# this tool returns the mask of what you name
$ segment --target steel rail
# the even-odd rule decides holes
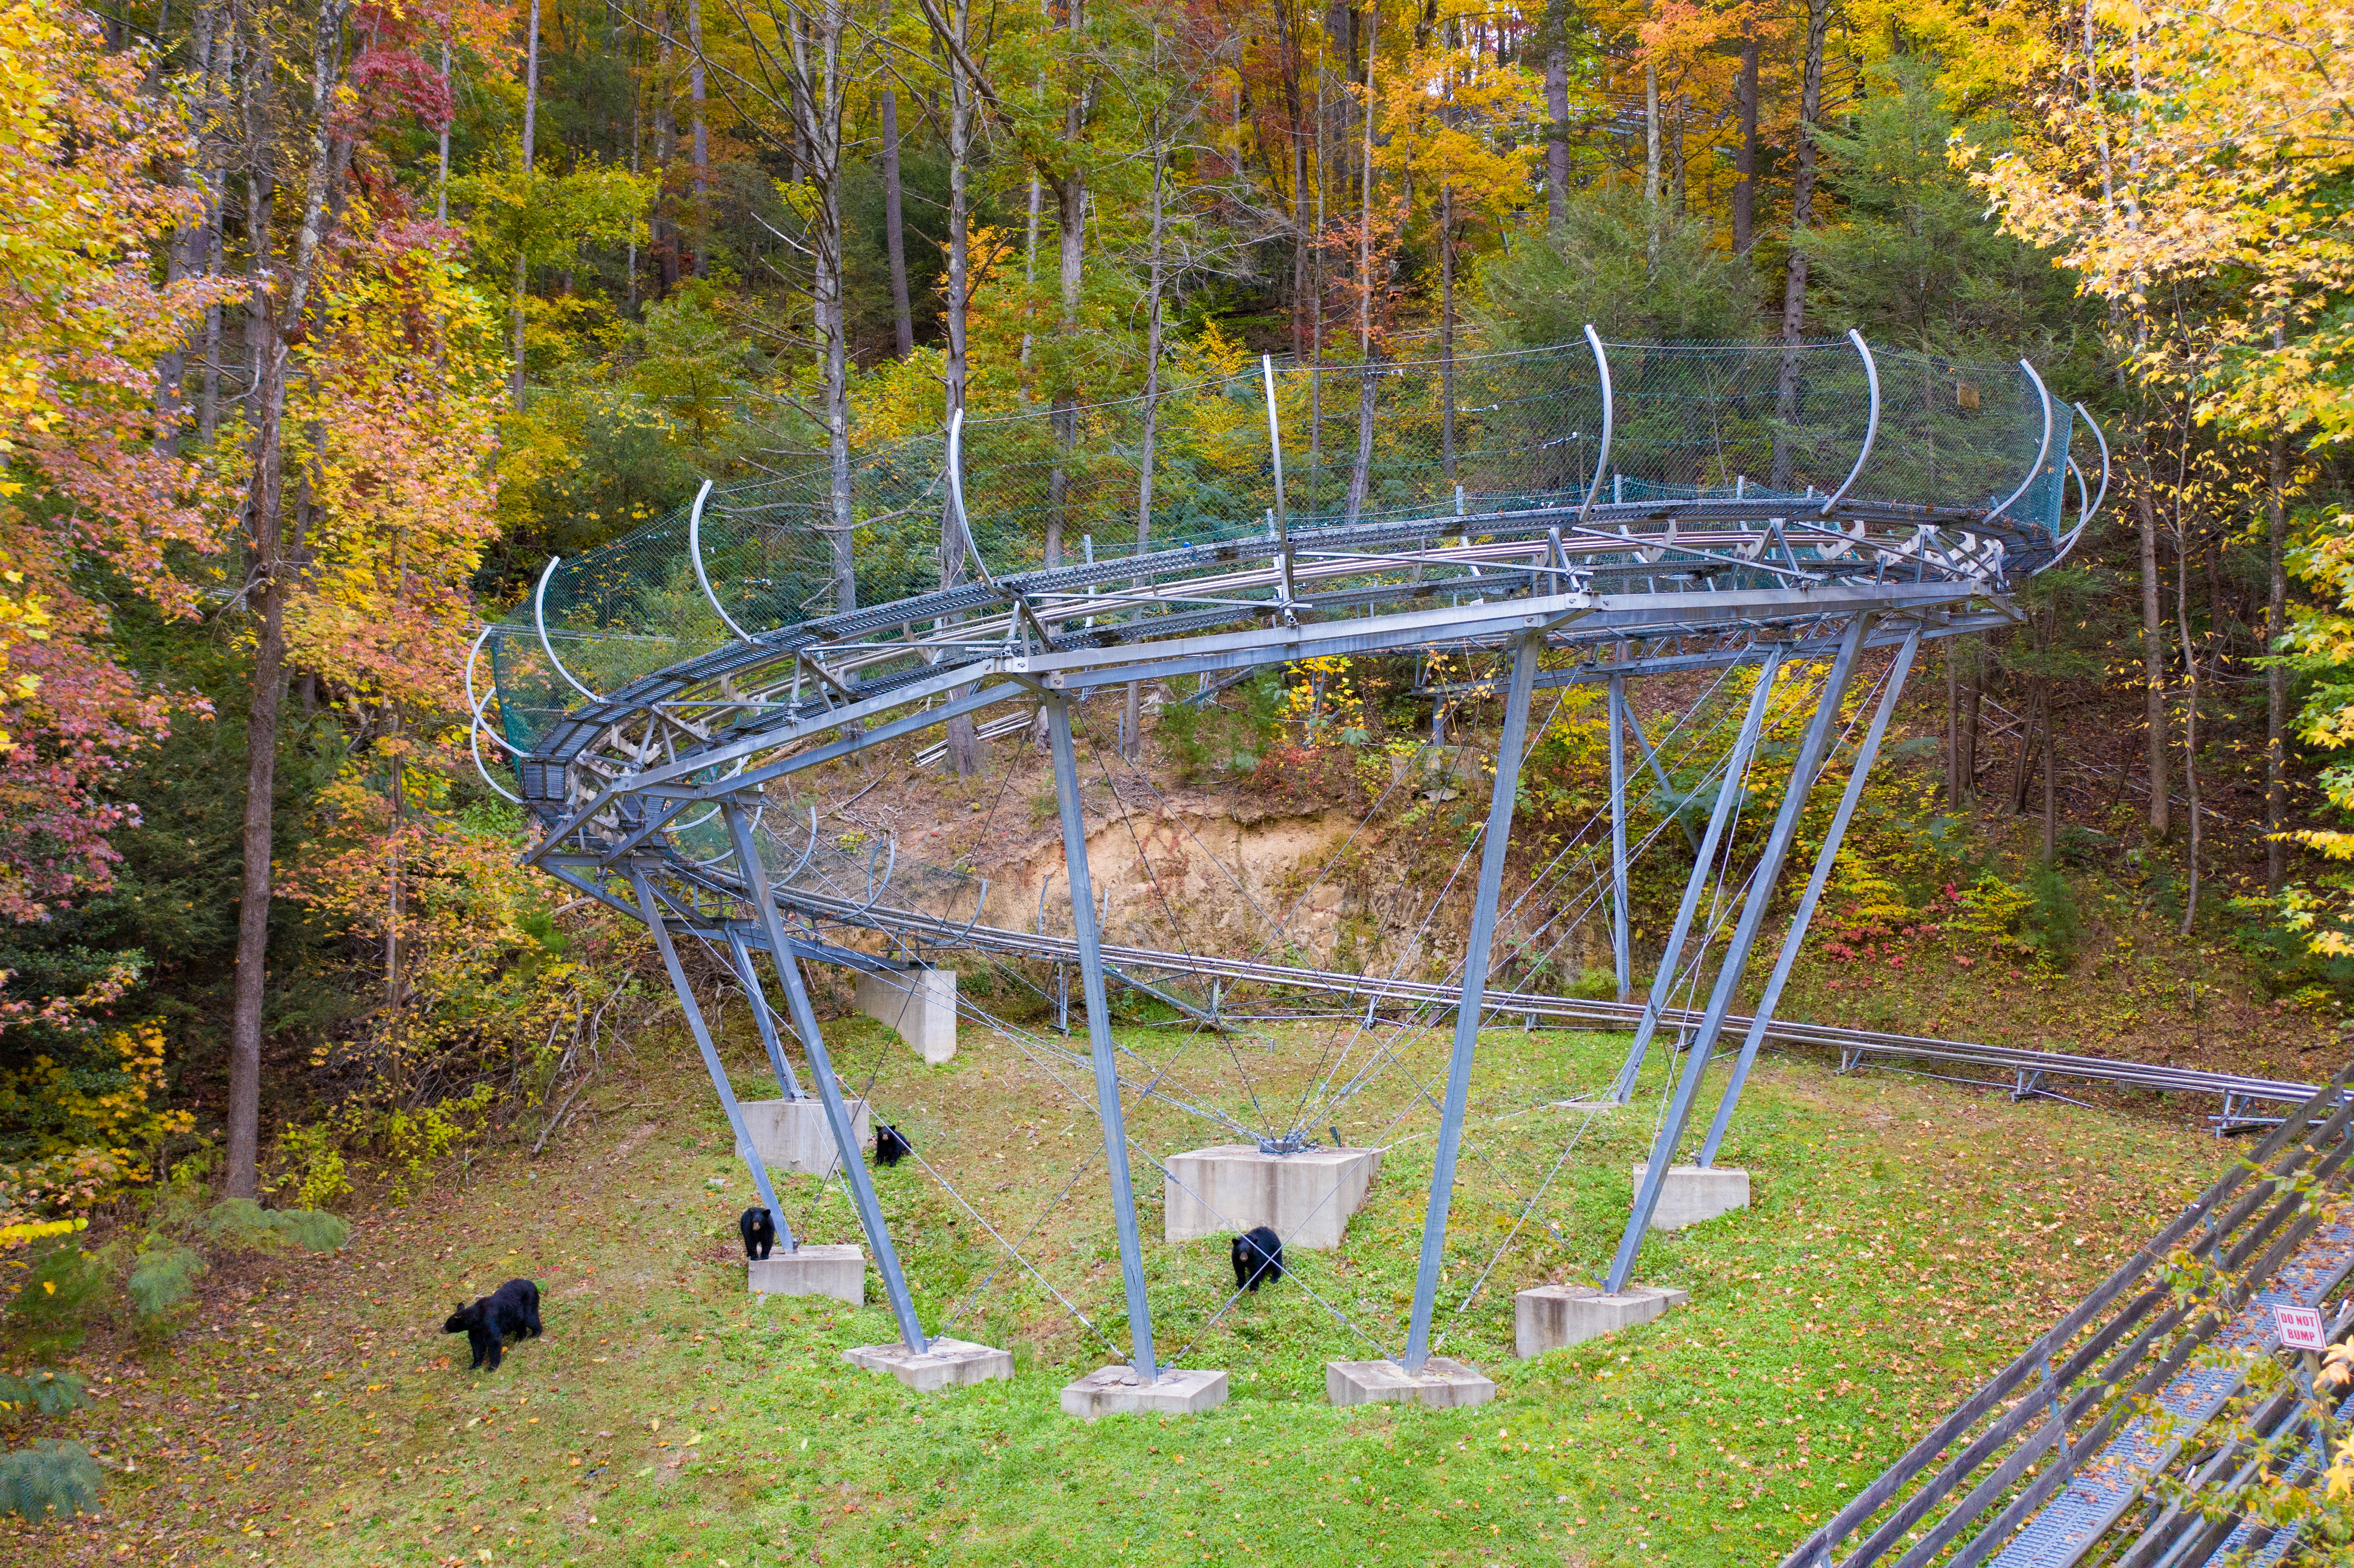
[[[2013,1072],[2109,1083],[2119,1086],[2276,1103],[2301,1103],[2317,1092],[2315,1085],[2093,1056],[1774,1019],[1766,1023],[1764,1039],[1778,1044],[1839,1051],[1858,1065],[1870,1058],[1953,1063]],[[1124,969],[1203,977],[1438,1009],[1456,1006],[1462,996],[1459,986],[1103,943],[1104,960]],[[881,931],[944,951],[962,948],[1052,962],[1076,962],[1075,941],[882,906],[862,913],[855,903],[776,883],[771,886],[775,898],[815,916]],[[1645,1005],[1514,991],[1489,991],[1483,1010],[1498,1015],[1536,1016],[1562,1023],[1620,1032],[1640,1021]],[[1699,1022],[1701,1011],[1666,1008],[1657,1015],[1661,1025],[1682,1028]],[[1727,1028],[1754,1028],[1755,1015],[1727,1013]]]

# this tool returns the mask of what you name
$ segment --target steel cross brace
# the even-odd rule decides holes
[[[773,1012],[751,962],[750,952],[741,932],[731,927],[727,938],[737,975],[751,1003],[751,1010],[779,1087],[787,1100],[800,1100],[804,1097],[776,1029]]]
[[[786,991],[791,1023],[801,1040],[849,1188],[907,1350],[919,1355],[928,1348],[883,1217],[864,1158],[805,989],[797,960],[754,841],[750,816],[733,798],[723,804],[724,814],[746,893],[767,939],[774,964]]]
[[[1050,694],[1045,705],[1076,946],[1132,1345],[1131,1360],[1136,1384],[1141,1388],[1159,1382],[1160,1368],[1154,1358],[1150,1319],[1106,987],[1100,937],[1092,891],[1067,695]]]
[[[788,1251],[797,1250],[799,1245],[773,1192],[768,1171],[751,1139],[727,1075],[685,974],[647,872],[642,864],[631,867],[631,874],[642,918],[650,929],[748,1171],[761,1202],[774,1221]]]
[[[1449,1207],[1492,945],[1536,668],[1544,640],[1541,631],[1518,639],[1497,755],[1491,804],[1486,829],[1469,937],[1461,969],[1461,986],[1429,1198],[1426,1214],[1408,1340],[1401,1364],[1408,1373],[1419,1373],[1427,1358]]]
[[[1744,795],[1743,780],[1747,761],[1759,736],[1784,650],[1776,645],[1762,663],[1741,728],[1727,759],[1724,776],[1673,925],[1660,958],[1634,1040],[1613,1088],[1613,1098],[1621,1104],[1630,1101],[1637,1078],[1661,1015],[1674,990],[1681,954],[1703,892],[1713,873],[1715,860],[1734,810]]]
[[[1609,762],[1612,854],[1612,930],[1617,1000],[1624,1003],[1631,999],[1631,959],[1629,937],[1625,736],[1626,703],[1624,675],[1613,674],[1608,678]]]
[[[1731,1075],[1698,1161],[1702,1166],[1712,1165],[1728,1128],[1734,1109],[1771,1022],[1815,910],[1830,874],[1846,830],[1863,792],[1867,778],[1917,652],[1921,633],[1917,625],[1910,630],[1892,666],[1884,693],[1856,753],[1849,779],[1818,855],[1810,879],[1795,912]],[[1861,1051],[1842,1052],[1841,1072],[1849,1071],[1861,1057]]]
[[[1740,917],[1719,968],[1706,1010],[1692,1041],[1671,1106],[1657,1137],[1630,1218],[1605,1286],[1614,1295],[1625,1288],[1689,1120],[1712,1055],[1741,980],[1750,951],[1774,895],[1776,882],[1829,747],[1845,690],[1868,631],[1868,617],[1858,615],[1843,641],[1818,699],[1818,706],[1800,747],[1775,822],[1754,875]]]

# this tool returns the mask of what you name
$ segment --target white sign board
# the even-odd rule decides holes
[[[2320,1312],[2317,1308],[2291,1306],[2276,1305],[2272,1308],[2280,1346],[2286,1349],[2318,1351],[2326,1348],[2323,1321]]]

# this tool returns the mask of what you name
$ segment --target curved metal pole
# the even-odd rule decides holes
[[[2037,390],[2041,402],[2043,417],[2043,428],[2037,459],[2017,488],[2001,503],[1988,512],[1983,521],[1989,523],[2008,510],[2041,475],[2050,450],[2053,424],[2051,397],[2031,363],[2022,357],[2018,363]]]
[[[952,503],[956,510],[960,533],[980,581],[992,591],[997,590],[997,584],[982,558],[970,526],[961,478],[961,430],[965,410],[960,407],[951,412],[948,431],[947,473]]]
[[[474,687],[474,672],[481,649],[493,630],[497,629],[497,621],[485,624],[472,644],[463,667],[463,682],[470,708],[479,708],[482,705]]]
[[[1850,473],[1842,483],[1823,503],[1819,515],[1828,515],[1850,489],[1860,476],[1873,449],[1882,409],[1882,394],[1874,359],[1859,330],[1851,328],[1848,335],[1861,357],[1867,377],[1871,399],[1867,429],[1861,449]]]
[[[1579,522],[1585,522],[1595,506],[1608,464],[1615,427],[1613,386],[1606,355],[1596,328],[1590,323],[1585,325],[1585,334],[1595,357],[1600,382],[1603,424],[1599,450],[1587,495],[1579,514]]]
[[[552,556],[535,588],[533,600],[535,622],[540,642],[552,665],[563,679],[583,695],[592,701],[601,700],[599,694],[590,690],[573,676],[555,653],[545,624],[544,614],[544,599],[546,588],[554,571],[560,563],[562,557]]]
[[[2077,474],[2080,496],[2080,514],[2078,523],[2060,546],[2051,565],[2055,567],[2067,556],[2091,520],[2103,507],[2111,479],[2111,459],[2105,434],[2080,402],[2073,406],[2075,414],[2083,418],[2094,436],[2102,456],[2102,480],[2090,503],[2082,505],[2084,483],[2082,472],[2071,457],[2070,469]]]
[[[1285,490],[1276,391],[1270,355],[1262,355],[1262,366],[1274,489],[1276,527],[1283,599],[1288,603],[1296,597],[1288,537],[1288,511]]]
[[[750,645],[755,641],[728,614],[713,591],[700,550],[699,525],[705,503],[713,487],[713,482],[707,477],[703,482],[690,510],[689,527],[690,556],[697,581],[705,598],[728,630],[741,641]]]
[[[474,763],[485,784],[504,800],[519,806],[524,804],[522,798],[507,791],[491,777],[480,749],[480,738],[483,725],[482,710],[497,693],[493,687],[473,709],[470,735],[470,747]],[[502,738],[499,743],[512,751],[513,747]]]

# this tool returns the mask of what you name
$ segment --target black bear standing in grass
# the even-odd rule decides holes
[[[1259,1226],[1236,1237],[1232,1245],[1232,1260],[1238,1289],[1246,1287],[1256,1294],[1262,1282],[1280,1276],[1284,1271],[1283,1247],[1279,1237],[1269,1226]]]
[[[470,1367],[497,1371],[506,1341],[541,1336],[542,1327],[538,1308],[539,1288],[533,1281],[519,1278],[507,1281],[490,1295],[461,1308],[445,1321],[444,1333],[468,1333],[473,1358]]]
[[[893,1126],[883,1124],[877,1126],[875,1133],[875,1159],[877,1163],[886,1167],[895,1166],[903,1158],[912,1152],[912,1144]]]
[[[776,1238],[776,1226],[770,1212],[763,1206],[745,1210],[739,1219],[739,1228],[748,1259],[763,1261],[769,1257]]]

